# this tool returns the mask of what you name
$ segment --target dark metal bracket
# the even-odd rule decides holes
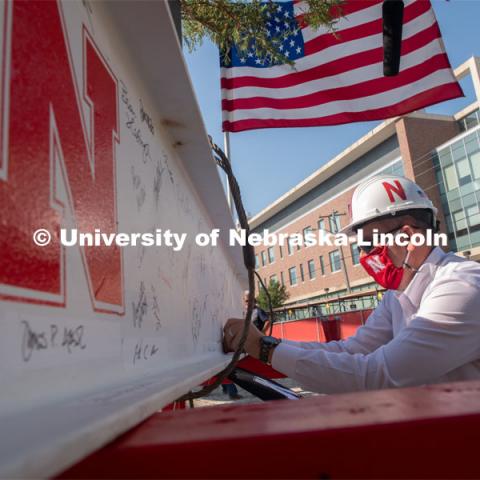
[[[404,7],[403,0],[384,0],[382,7],[383,21],[383,36],[384,62],[384,76],[393,76],[398,75],[400,69],[400,65],[402,38],[402,34]]]

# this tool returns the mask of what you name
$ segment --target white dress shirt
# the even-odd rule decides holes
[[[405,291],[388,291],[379,305],[369,317],[365,325],[359,328],[354,336],[344,340],[325,343],[284,341],[274,349],[271,365],[277,370],[298,381],[313,391],[324,393],[336,393],[475,379],[480,379],[480,265],[450,253],[446,254],[438,247],[433,250],[407,287]]]

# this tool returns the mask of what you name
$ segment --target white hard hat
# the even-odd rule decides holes
[[[341,230],[348,235],[354,234],[357,228],[365,223],[380,217],[393,216],[402,211],[413,209],[429,209],[433,214],[433,222],[435,225],[435,218],[437,210],[425,193],[416,183],[402,176],[387,175],[383,175],[368,179],[357,187],[353,193],[351,209],[352,217],[352,222]]]

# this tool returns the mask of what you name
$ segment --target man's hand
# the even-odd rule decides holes
[[[244,324],[245,319],[229,319],[224,327],[223,347],[225,352],[235,351],[239,344]],[[250,324],[249,330],[246,342],[244,348],[245,352],[257,359],[260,357],[260,340],[264,335],[261,331],[256,328],[253,324]]]

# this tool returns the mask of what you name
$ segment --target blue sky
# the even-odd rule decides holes
[[[230,134],[231,157],[247,211],[252,215],[256,214],[355,141],[376,126],[380,122],[364,122],[338,126],[324,127],[269,129],[256,130]],[[478,23],[480,16],[480,0],[432,0],[452,66],[456,67],[473,55],[480,56],[480,29]],[[223,136],[221,124],[220,73],[217,48],[209,41],[192,53],[185,52],[187,63],[206,126],[207,130],[216,143],[223,146]],[[453,113],[474,101],[473,88],[469,77],[461,83],[467,98],[454,100],[429,108],[428,111],[439,113]]]

